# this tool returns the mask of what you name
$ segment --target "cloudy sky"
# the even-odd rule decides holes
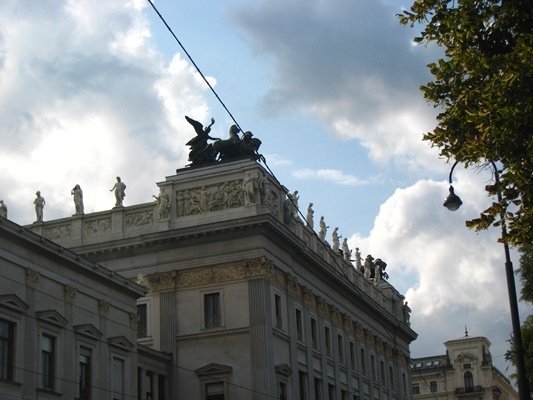
[[[323,215],[331,230],[337,226],[352,248],[359,247],[363,256],[369,254],[387,261],[391,284],[405,294],[412,311],[412,326],[420,336],[412,345],[413,357],[444,353],[443,342],[464,336],[465,324],[471,336],[487,336],[492,343],[494,362],[503,373],[508,367],[503,358],[511,330],[502,245],[497,243],[498,230],[478,233],[467,230],[463,221],[475,217],[491,200],[482,192],[492,173],[456,167],[453,183],[465,206],[453,214],[441,206],[448,192],[449,165],[420,137],[435,126],[435,110],[425,102],[418,87],[431,79],[425,65],[440,56],[439,49],[413,45],[414,30],[400,26],[395,15],[411,5],[408,0],[159,0],[154,3],[241,127],[263,141],[261,151],[274,175],[291,191],[299,190],[302,212],[313,201],[316,217]],[[10,219],[22,225],[34,222],[33,200],[38,189],[46,199],[45,220],[67,217],[75,212],[70,191],[78,183],[83,188],[86,212],[106,210],[115,205],[111,189],[118,175],[127,185],[125,205],[150,202],[159,182],[187,164],[187,141],[196,134],[184,119],[185,114],[204,123],[216,118],[211,135],[226,138],[231,119],[146,0],[51,0],[38,2],[3,0],[0,4],[0,195],[8,207]],[[522,321],[532,309],[522,305]],[[513,252],[514,264],[518,267],[518,256]]]

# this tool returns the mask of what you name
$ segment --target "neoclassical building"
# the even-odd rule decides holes
[[[448,399],[467,400],[471,399],[480,400],[515,400],[519,398],[517,391],[513,388],[508,379],[492,364],[492,357],[490,351],[490,341],[485,337],[466,337],[445,342],[446,353],[441,355],[412,359],[412,387],[414,399]]]
[[[157,201],[33,224],[30,230],[108,270],[146,288],[146,293],[137,302],[138,319],[137,344],[170,357],[169,399],[197,399],[212,400],[261,399],[300,400],[323,399],[354,400],[411,399],[410,343],[417,337],[404,313],[404,297],[385,281],[375,282],[368,279],[303,221],[286,189],[256,161],[246,158],[176,170],[176,174],[158,183],[160,190]]]
[[[137,343],[137,300],[144,297],[147,290],[133,282],[91,261],[4,218],[0,217],[0,396],[1,400],[60,399],[125,399],[138,398],[141,390],[148,394],[150,379],[162,395],[168,392],[172,356],[158,352]]]

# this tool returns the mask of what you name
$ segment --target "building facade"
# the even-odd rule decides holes
[[[517,400],[519,396],[506,377],[497,369],[493,366],[489,340],[484,337],[466,337],[448,341],[444,344],[446,348],[446,354],[436,356],[412,359],[412,387],[414,399],[418,399],[497,400]]]
[[[161,393],[168,393],[170,355],[158,354],[137,344],[137,300],[146,294],[146,289],[103,267],[82,258],[77,254],[4,218],[0,218],[0,396],[1,400],[37,399],[111,399],[124,400],[139,397],[137,381],[138,371],[151,371],[159,379]]]
[[[148,293],[138,300],[138,344],[155,351],[172,355],[169,398],[218,400],[239,399],[366,399],[411,399],[411,377],[409,344],[417,337],[404,313],[404,297],[385,281],[375,282],[368,279],[303,221],[294,200],[287,197],[288,190],[254,160],[240,159],[196,168],[183,168],[159,184],[158,201],[31,225],[33,231],[111,271],[145,287]]]

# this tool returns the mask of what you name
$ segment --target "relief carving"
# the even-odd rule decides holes
[[[85,224],[85,234],[88,236],[95,235],[100,233],[111,232],[111,224],[112,222],[110,217],[106,217],[108,218],[104,218],[88,221]]]
[[[149,224],[153,224],[154,220],[153,212],[151,211],[146,211],[148,212],[144,212],[132,214],[128,214],[126,217],[126,227],[130,228],[133,227],[145,225]]]
[[[98,310],[100,315],[103,316],[107,316],[109,312],[110,306],[110,304],[105,301],[106,300],[100,299],[98,301]]]
[[[64,293],[65,301],[71,303],[74,301],[77,293],[77,289],[71,286],[67,285],[65,285],[64,288]]]
[[[164,290],[173,289],[175,288],[176,278],[176,271],[168,271],[166,272],[162,272],[148,275],[148,276],[144,278],[148,281],[148,285],[151,291],[155,292]]]
[[[26,269],[26,284],[28,287],[35,288],[37,287],[40,276],[40,273],[37,272],[30,269]]]
[[[65,225],[61,226],[57,226],[48,228],[45,228],[44,236],[46,239],[54,241],[54,240],[69,239],[71,234],[71,226],[69,225]]]

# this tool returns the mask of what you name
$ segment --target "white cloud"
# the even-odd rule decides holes
[[[288,6],[285,2],[265,1],[256,6],[238,9],[234,14],[238,24],[248,34],[256,53],[272,55],[276,61],[275,79],[263,105],[272,112],[295,108],[312,114],[331,130],[332,135],[346,139],[358,139],[368,149],[370,158],[379,164],[390,161],[416,163],[432,169],[437,152],[421,141],[423,132],[431,130],[435,124],[433,111],[425,102],[418,87],[430,80],[424,57],[434,56],[435,51],[411,47],[413,31],[401,26],[395,16],[400,10],[375,0],[352,1],[336,0],[327,4],[318,0],[298,0]]]
[[[8,205],[10,218],[22,225],[34,221],[33,200],[35,191],[40,190],[47,201],[44,216],[47,220],[71,215],[74,210],[70,190],[76,183],[83,187],[86,213],[110,208],[115,204],[110,190],[118,174],[127,184],[125,204],[148,202],[156,190],[155,183],[175,169],[188,163],[184,143],[195,133],[182,117],[187,114],[197,119],[206,118],[208,111],[203,95],[206,87],[193,70],[177,55],[167,66],[151,41],[148,22],[142,12],[143,5],[139,1],[102,3],[96,8],[93,1],[75,1],[36,3],[29,7],[18,1],[7,1],[0,4],[0,154],[0,195]]]
[[[358,186],[366,184],[368,182],[360,179],[352,175],[345,174],[341,171],[332,169],[321,169],[317,170],[307,169],[297,169],[293,172],[293,176],[299,179],[306,179],[304,180],[314,179],[323,180],[332,183],[341,185],[354,186]]]

